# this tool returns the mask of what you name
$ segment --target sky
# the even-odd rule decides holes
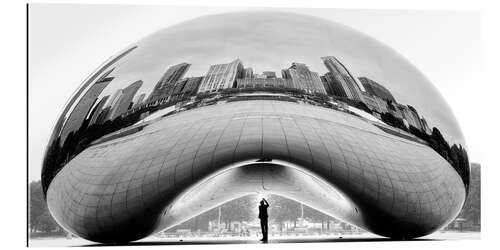
[[[29,141],[29,152],[30,180],[40,180],[41,164],[45,147],[56,119],[70,96],[90,73],[112,55],[147,35],[164,28],[201,16],[235,11],[264,10],[256,8],[184,7],[150,6],[89,5],[34,4],[30,6],[29,46],[30,50],[29,115],[30,122]],[[478,12],[361,10],[331,9],[287,9],[279,8],[265,10],[290,12],[318,17],[337,22],[366,34],[402,54],[432,82],[452,108],[467,142],[470,160],[474,162],[481,162],[481,152],[474,119],[474,110],[466,98],[478,90],[471,88],[480,73],[480,51],[479,16]],[[287,65],[283,60],[276,63],[270,59],[269,64],[254,68],[257,72],[270,69],[278,72]],[[305,61],[313,70],[325,73],[321,62]],[[191,74],[203,74],[208,66],[198,63],[204,67],[190,69]],[[244,22],[229,22],[224,26],[226,30],[238,25],[252,25]],[[252,55],[244,55],[243,62],[253,66],[258,64],[252,62]],[[272,34],[272,26],[261,26],[264,30],[258,31]],[[191,42],[191,48],[196,48],[197,42],[206,46],[207,40]],[[280,49],[283,55],[292,46],[298,45],[289,44]],[[391,79],[376,79],[386,83]],[[294,54],[294,58],[300,59],[300,54]],[[363,66],[354,70],[363,72]],[[155,42],[145,40],[147,45]],[[351,62],[353,66],[362,62]],[[250,33],[249,38],[258,36]],[[303,27],[299,22],[296,27]],[[144,68],[151,68],[145,63]],[[323,52],[319,47],[314,49]],[[196,24],[192,28],[196,32]],[[255,43],[262,44],[263,40]]]

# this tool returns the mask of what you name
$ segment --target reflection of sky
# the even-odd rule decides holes
[[[136,94],[149,93],[168,67],[183,62],[192,64],[186,76],[203,76],[211,64],[227,63],[237,58],[241,59],[245,67],[252,67],[255,73],[266,71],[275,71],[277,75],[281,75],[281,69],[288,68],[292,62],[301,62],[307,64],[311,70],[323,74],[328,71],[319,57],[332,55],[337,57],[356,77],[365,76],[380,83],[389,89],[399,103],[412,105],[428,121],[429,125],[438,127],[448,140],[463,142],[462,135],[450,110],[440,95],[424,76],[416,70],[413,66],[391,49],[362,34],[356,32],[347,27],[320,19],[292,14],[268,12],[217,15],[199,18],[163,30],[138,42],[139,47],[117,63],[115,71],[111,74],[115,78],[101,95],[111,95],[119,88],[123,88],[140,79],[144,81],[143,87]]]

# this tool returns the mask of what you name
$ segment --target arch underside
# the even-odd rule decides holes
[[[362,217],[357,209],[348,197],[320,177],[299,166],[295,166],[283,161],[274,161],[263,163],[257,159],[253,161],[247,161],[232,165],[198,182],[182,194],[165,209],[162,215],[160,228],[169,228],[179,224],[193,217],[234,199],[251,194],[258,194],[262,195],[273,194],[279,195],[290,199],[297,200],[320,211],[350,223],[359,224]],[[257,205],[247,209],[257,209]]]
[[[269,192],[285,196],[302,202],[321,211],[380,235],[395,238],[411,238],[426,235],[444,226],[458,214],[465,199],[465,188],[458,175],[447,162],[428,146],[387,133],[365,120],[348,114],[310,105],[275,101],[243,101],[214,105],[183,112],[154,121],[137,133],[91,146],[75,157],[59,172],[50,185],[47,195],[49,209],[59,224],[81,237],[98,242],[126,242],[140,239],[152,233],[177,224],[224,202],[252,192]],[[266,163],[255,161],[264,158]]]

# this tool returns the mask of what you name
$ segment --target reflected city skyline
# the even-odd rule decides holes
[[[446,127],[443,132],[450,140],[464,145],[463,136],[451,111],[437,90],[422,73],[395,51],[367,36],[353,30],[349,27],[308,16],[304,16],[280,12],[250,13],[229,13],[225,15],[231,17],[231,22],[221,24],[220,14],[191,20],[171,27],[164,31],[160,31],[137,42],[140,47],[118,62],[115,72],[116,79],[103,94],[111,94],[123,85],[131,83],[139,79],[145,83],[139,92],[150,93],[168,67],[185,61],[192,64],[186,77],[203,76],[213,63],[226,63],[238,58],[252,67],[255,72],[274,70],[279,76],[281,69],[288,68],[293,61],[306,63],[312,70],[322,74],[328,73],[320,57],[326,55],[334,55],[355,74],[355,79],[360,76],[365,76],[377,82],[382,83],[395,95],[400,102],[412,104],[429,120],[431,127]],[[260,23],[256,26],[250,21],[252,16],[258,16]],[[235,35],[223,36],[245,28],[245,32],[239,32]],[[421,96],[426,96],[428,101],[437,103],[429,104],[424,102]],[[440,113],[432,107],[439,107]],[[277,30],[283,30],[278,36]],[[291,25],[283,25],[284,21]],[[298,33],[295,28],[303,33]]]
[[[240,92],[279,92],[294,95],[311,95],[312,102],[330,108],[336,106],[348,112],[348,106],[353,106],[375,117],[381,122],[411,134],[417,138],[423,140],[447,160],[451,162],[453,166],[462,177],[465,184],[468,185],[468,160],[466,149],[460,144],[450,144],[438,128],[429,126],[425,117],[421,116],[415,108],[409,104],[398,103],[389,89],[377,82],[364,76],[356,77],[334,56],[324,56],[320,58],[328,71],[323,75],[311,71],[306,63],[292,62],[290,67],[286,69],[281,69],[281,77],[277,77],[276,71],[264,71],[260,74],[253,71],[253,65],[244,66],[243,62],[238,58],[230,62],[211,65],[204,76],[184,77],[192,64],[185,62],[174,65],[168,66],[166,71],[158,81],[150,94],[139,92],[143,84],[143,80],[137,80],[123,89],[116,90],[112,96],[108,95],[102,96],[102,91],[116,78],[110,75],[115,69],[104,72],[87,91],[73,109],[64,124],[57,124],[56,130],[63,126],[58,140],[62,148],[69,133],[84,130],[90,125],[100,125],[108,121],[114,121],[117,117],[126,118],[133,113],[135,118],[144,118],[151,111],[175,105],[177,110],[182,109],[184,104],[194,97],[198,101],[208,98],[214,98],[210,94],[224,93],[224,98],[215,98],[219,101]],[[136,46],[120,54],[119,58],[137,47]],[[196,107],[192,102],[188,104],[189,109]],[[298,99],[303,99],[308,97],[302,96]],[[336,101],[335,105],[328,101]]]

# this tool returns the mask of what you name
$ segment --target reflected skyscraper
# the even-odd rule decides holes
[[[263,74],[253,74],[253,77],[251,78],[258,79],[268,79],[266,78],[268,77]]]
[[[237,79],[237,88],[261,88],[265,87],[284,88],[293,88],[293,84],[291,79],[275,78],[253,78],[251,79],[246,78],[242,79]]]
[[[347,94],[348,90],[344,87],[339,79],[334,76],[334,73],[330,72],[327,72],[324,76],[324,77],[326,84],[325,90],[326,90],[328,94],[336,96],[348,98]]]
[[[379,113],[381,113],[381,108],[380,108],[378,103],[373,96],[366,92],[361,92],[361,93],[363,97],[364,103],[367,105],[370,110],[375,111]]]
[[[98,114],[96,119],[94,123],[92,124],[102,124],[107,121],[109,117],[109,113],[111,109],[111,106],[106,105]]]
[[[294,88],[303,90],[309,93],[321,93],[326,94],[326,92],[322,82],[317,72],[311,72],[307,66],[303,63],[299,63],[293,62],[290,68],[282,70],[282,77],[285,79],[291,79]]]
[[[111,97],[109,102],[108,100],[108,104],[106,104],[107,112],[106,116],[102,118],[106,120],[110,119],[110,113],[113,108],[116,107],[117,102],[118,102],[123,94],[123,89],[117,89]]]
[[[129,109],[131,108],[132,100],[139,89],[142,85],[143,83],[142,79],[131,84],[121,91],[123,92],[112,107],[109,119],[112,120],[124,113]]]
[[[210,92],[224,89],[228,88],[232,88],[235,84],[237,78],[243,78],[244,74],[244,68],[242,63],[240,59],[238,59],[226,64],[221,64],[211,65],[208,71],[204,77],[199,88],[198,92]]]
[[[144,99],[146,95],[147,94],[143,93],[135,97],[133,103],[133,108],[135,108],[141,105],[144,100]]]
[[[411,125],[412,126],[417,129],[422,130],[424,130],[423,129],[420,118],[417,112],[413,107],[401,104],[395,103],[394,106],[396,107],[397,113],[397,117],[399,117],[408,123],[407,126],[409,129]]]
[[[385,113],[389,112],[388,107],[388,101],[384,99],[380,98],[377,96],[370,96],[377,102],[377,106],[380,110],[379,114],[380,113]]]
[[[244,78],[253,78],[253,68],[249,67],[250,68],[245,68],[244,71]]]
[[[159,99],[164,98],[168,98],[172,91],[175,85],[185,74],[188,70],[191,64],[186,63],[182,63],[169,67],[155,86],[153,91],[149,97],[147,102],[153,102]]]
[[[111,96],[107,95],[101,99],[95,107],[92,115],[90,121],[89,125],[91,125],[95,124],[99,116],[103,110],[104,106],[109,98]]]
[[[192,95],[196,94],[203,79],[203,77],[190,77],[186,83],[183,89],[182,88],[182,93],[185,94]]]
[[[77,131],[81,126],[90,111],[91,107],[94,105],[100,94],[107,86],[113,79],[113,77],[106,77],[112,72],[109,71],[99,79],[98,79],[96,83],[92,85],[89,89],[81,98],[68,117],[60,135],[62,141],[64,141],[69,133],[73,131]]]
[[[87,79],[85,81],[81,87],[80,87],[75,95],[73,95],[69,102],[61,113],[61,117],[65,117],[67,113],[79,97],[81,97],[82,92],[100,76],[104,72],[110,67],[118,61],[127,55],[139,46],[133,46],[130,48],[125,50],[116,56],[112,58],[108,61]],[[61,120],[57,122],[58,127],[62,127],[63,123]],[[50,138],[56,138],[59,134],[51,134]],[[115,69],[114,68],[108,71],[111,72]],[[59,130],[55,130],[52,132],[61,131]]]
[[[336,79],[328,83],[335,85],[331,87],[336,90],[341,96],[345,95],[349,99],[360,101],[364,102],[360,87],[353,75],[347,69],[336,57],[331,56],[320,57],[331,74],[327,79]],[[339,87],[336,85],[340,84],[342,91],[340,91]]]
[[[130,108],[131,108],[132,100],[139,89],[142,85],[142,81],[140,80],[131,84],[125,88],[120,91],[117,98],[116,99],[111,105],[111,110],[109,115],[109,119],[112,120],[124,113]]]
[[[420,117],[416,109],[410,105],[407,105],[408,109],[408,115],[409,123],[413,126],[418,129],[423,130],[423,128]]]
[[[171,96],[176,96],[182,94],[182,91],[187,83],[189,79],[187,78],[185,78],[178,81],[175,84],[171,94]]]
[[[426,119],[422,117],[421,120],[422,127],[423,131],[427,134],[431,134],[432,133],[431,129],[427,123]]]
[[[394,102],[396,102],[395,98],[393,96],[389,90],[382,85],[366,77],[360,77],[358,78],[367,92],[374,96],[378,96],[380,98]]]
[[[264,75],[269,79],[276,78],[276,73],[273,71],[264,71],[263,74]]]

